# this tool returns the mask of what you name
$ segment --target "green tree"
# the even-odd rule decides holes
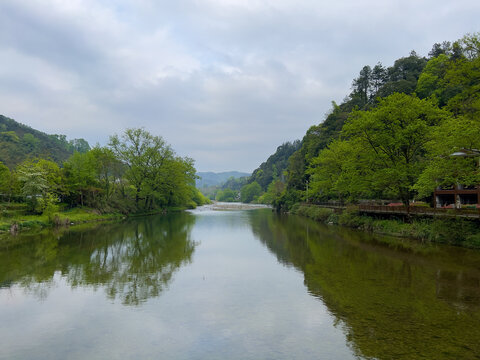
[[[384,85],[388,78],[388,74],[387,69],[386,70],[380,62],[376,64],[372,70],[371,76],[372,96],[376,94],[383,85]]]
[[[33,160],[36,164],[36,166],[42,170],[46,175],[46,179],[48,188],[48,192],[58,197],[64,193],[64,181],[62,171],[58,165],[58,164],[50,160],[44,159]]]
[[[425,169],[420,176],[415,187],[421,197],[427,197],[432,194],[435,187],[440,186],[461,184],[462,185],[476,185],[480,183],[480,174],[479,159],[474,157],[455,157],[449,156],[453,153],[463,149],[480,149],[480,118],[460,117],[457,118],[451,117],[443,121],[439,126],[434,129],[432,139],[427,145],[428,155],[428,163]]]
[[[29,206],[29,210],[33,212],[37,212],[42,209],[38,209],[39,202],[39,198],[47,195],[49,187],[48,188],[47,172],[39,166],[33,161],[27,161],[16,167],[18,179],[21,185],[21,194],[25,197],[26,201]]]
[[[147,182],[147,187],[150,192],[147,196],[149,209],[155,207],[156,200],[160,206],[188,205],[191,207],[195,207],[192,197],[195,187],[196,171],[194,167],[194,159],[188,158],[174,157],[172,152],[172,157],[163,159],[163,163],[156,167],[150,168],[150,175]]]
[[[196,175],[196,171],[194,167],[194,161],[188,157],[184,158],[178,157],[171,148],[161,137],[153,135],[143,129],[127,129],[121,137],[115,135],[110,138],[110,147],[115,155],[126,167],[125,177],[133,188],[136,208],[140,209],[140,200],[143,200],[143,209],[151,209],[157,206],[190,205],[195,206],[193,199]]]
[[[255,181],[259,183],[263,191],[266,191],[270,183],[278,178],[283,176],[283,173],[286,169],[288,165],[288,159],[294,152],[300,148],[301,142],[297,140],[293,142],[286,142],[277,148],[275,153],[273,154],[264,162],[258,168],[253,171],[252,175],[247,182],[251,183]]]
[[[8,167],[6,166],[1,162],[0,163],[0,198],[2,201],[9,200],[11,199],[12,191],[12,175]]]
[[[238,201],[238,192],[234,190],[228,188],[226,189],[217,191],[216,199],[217,201],[228,202],[233,202]]]
[[[82,138],[78,139],[74,139],[69,142],[69,143],[73,149],[73,151],[84,153],[88,152],[91,148],[88,142]]]
[[[447,109],[451,111],[456,115],[463,115],[471,117],[476,117],[480,115],[480,58],[476,58],[470,61],[463,58],[452,63],[445,75],[439,89],[447,105]]]
[[[314,201],[319,201],[331,199],[345,199],[351,201],[361,198],[368,198],[373,196],[379,190],[374,181],[374,173],[370,170],[380,166],[378,157],[372,156],[372,152],[368,145],[364,143],[361,139],[354,137],[347,140],[335,140],[313,160],[309,172],[311,174],[310,181],[310,191],[309,198]]]
[[[83,153],[75,152],[64,164],[63,170],[65,178],[66,191],[72,205],[80,204],[82,206],[86,205],[90,206],[94,206],[98,205],[99,190],[97,179],[97,163],[93,153],[91,152]]]
[[[359,77],[353,81],[352,85],[353,91],[352,98],[358,97],[360,101],[360,107],[365,106],[369,101],[371,97],[372,87],[372,71],[371,67],[367,65],[368,66],[364,66],[360,72]]]
[[[271,204],[275,206],[279,201],[285,190],[285,183],[278,179],[276,179],[270,183],[268,187],[266,192],[258,198],[258,202],[264,204]]]
[[[443,99],[439,91],[439,84],[443,79],[448,68],[449,64],[449,58],[446,54],[441,54],[429,60],[419,78],[416,89],[416,94],[421,98],[426,98],[431,96],[435,94],[440,101],[441,105],[446,103],[445,99]]]
[[[40,140],[30,133],[25,133],[23,136],[23,142],[24,144],[27,148],[29,152],[35,152],[39,146],[40,144]]]
[[[388,79],[382,87],[378,90],[377,96],[386,97],[396,92],[408,94],[411,94],[416,90],[417,82],[427,62],[425,58],[418,56],[413,50],[410,55],[410,56],[401,58],[395,61],[393,66],[388,68]]]
[[[242,187],[241,192],[241,201],[245,203],[249,203],[254,201],[258,199],[262,192],[261,186],[256,182],[253,182]]]
[[[93,156],[96,167],[96,172],[97,180],[101,187],[102,187],[105,198],[108,201],[115,190],[115,184],[121,184],[121,178],[123,171],[122,163],[117,159],[113,151],[109,148],[96,146],[90,152]]]
[[[431,57],[429,58],[434,58],[439,56],[443,54],[446,55],[450,55],[451,53],[451,44],[449,41],[445,41],[441,43],[435,43],[432,48],[432,50],[427,54]]]
[[[155,187],[154,182],[159,175],[159,171],[165,163],[165,161],[173,156],[173,151],[165,142],[161,137],[152,135],[144,129],[136,128],[138,129],[127,129],[121,137],[117,135],[111,136],[109,145],[116,156],[127,168],[125,175],[129,182],[134,187],[135,197],[135,203],[138,209],[141,198],[145,199],[148,191]]]
[[[472,34],[466,34],[460,41],[460,42],[463,46],[463,51],[465,55],[467,58],[472,60],[476,58],[480,57],[480,33],[476,33]]]
[[[371,157],[375,159],[376,167],[363,170],[369,173],[373,188],[386,188],[408,205],[414,194],[413,187],[424,167],[425,145],[432,139],[432,126],[439,124],[442,120],[448,118],[449,114],[441,110],[431,101],[421,100],[415,97],[403,94],[394,94],[381,100],[377,108],[369,111],[354,111],[348,122],[344,125],[343,133],[346,137],[358,140],[363,149],[368,150]]]

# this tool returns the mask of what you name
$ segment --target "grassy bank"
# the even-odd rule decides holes
[[[120,219],[124,218],[125,216],[119,213],[101,213],[95,209],[85,208],[77,208],[59,212],[51,215],[44,214],[34,215],[23,214],[19,211],[6,212],[0,219],[0,232],[8,232],[16,224],[18,231],[43,229],[43,228],[59,226],[82,224],[83,223],[104,221]]]
[[[142,212],[138,212],[126,215],[121,213],[112,212],[108,213],[103,213],[95,209],[84,207],[71,209],[63,211],[59,211],[51,214],[45,214],[33,215],[26,213],[24,204],[11,204],[7,205],[3,204],[0,209],[0,233],[10,232],[14,224],[17,231],[38,231],[45,228],[57,227],[74,225],[104,221],[120,220],[129,217],[134,217],[160,214],[185,210],[188,207],[174,207],[166,209],[158,209],[154,211]]]
[[[360,215],[354,207],[348,208],[340,213],[336,213],[331,209],[313,205],[297,204],[292,208],[291,213],[308,217],[320,222],[339,225],[379,234],[416,239],[424,242],[441,243],[472,248],[480,248],[480,223],[476,220],[457,218],[442,219],[413,217],[405,220],[397,218],[387,219],[383,219],[372,216]]]

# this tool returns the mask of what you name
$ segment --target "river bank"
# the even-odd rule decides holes
[[[72,226],[88,223],[122,220],[128,218],[154,215],[189,210],[193,210],[186,207],[172,207],[164,209],[159,209],[152,211],[127,214],[119,213],[104,213],[92,208],[82,207],[84,208],[76,208],[58,212],[51,216],[44,214],[34,215],[18,214],[11,216],[5,216],[0,217],[0,234],[5,233],[16,233],[22,231],[36,232],[46,228]],[[224,202],[212,202],[214,203],[197,207],[195,211],[230,211],[249,210],[265,208],[270,208],[270,205],[256,204],[251,204]]]
[[[153,211],[126,214],[111,212],[113,213],[102,213],[96,209],[82,207],[84,208],[76,208],[58,212],[53,215],[40,214],[38,215],[17,215],[10,217],[0,217],[0,234],[24,232],[35,233],[47,228],[54,228],[74,226],[82,224],[112,221],[120,221],[128,218],[162,214],[169,212],[176,212],[186,210],[184,207],[177,207],[165,209],[160,209]]]
[[[8,233],[6,232],[16,233],[22,231],[35,231],[50,227],[71,226],[85,223],[118,220],[126,217],[125,215],[118,213],[102,213],[97,210],[89,208],[77,208],[55,213],[52,217],[46,214],[32,215],[26,215],[22,214],[9,217],[0,217],[0,233]]]
[[[398,237],[415,239],[422,242],[440,243],[471,248],[480,248],[480,225],[478,220],[473,220],[456,218],[442,219],[422,217],[405,219],[406,218],[398,218],[384,219],[374,216],[360,214],[355,207],[348,208],[342,211],[337,212],[332,209],[314,205],[298,204],[291,209],[290,213],[307,217],[326,224],[338,225],[373,233]]]

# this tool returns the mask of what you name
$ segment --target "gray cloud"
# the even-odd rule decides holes
[[[187,155],[195,158],[198,170],[231,170],[251,171],[270,155],[282,142],[302,137],[309,126],[322,122],[332,100],[339,101],[349,92],[351,82],[363,65],[383,62],[386,66],[413,49],[425,55],[435,42],[460,39],[466,32],[476,32],[480,5],[477,1],[339,1],[335,2],[276,0],[209,0],[165,1],[143,0],[132,1],[58,0],[33,1],[25,0],[5,0],[0,3],[0,112],[45,132],[64,133],[71,137],[85,137],[89,142],[105,144],[111,134],[120,132],[127,127],[143,126],[151,132],[162,136],[183,156]]]

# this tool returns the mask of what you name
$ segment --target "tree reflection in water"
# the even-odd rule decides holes
[[[278,216],[269,212],[264,212],[260,215],[251,213],[250,220],[253,231],[258,238],[277,258],[279,262],[287,266],[293,266],[304,274],[304,282],[310,294],[320,299],[327,307],[345,333],[348,344],[359,357],[381,359],[450,359],[454,358],[475,359],[480,352],[480,255],[478,251],[448,247],[403,246],[399,249],[392,248],[406,241],[396,239],[388,245],[369,234],[354,232],[331,226],[324,226],[302,218],[291,216]]]
[[[54,286],[56,277],[60,276],[73,287],[89,287],[105,289],[107,295],[111,300],[120,299],[124,305],[138,305],[150,298],[159,296],[172,280],[173,274],[182,266],[191,262],[195,244],[190,237],[190,232],[195,220],[194,216],[186,213],[169,216],[154,216],[118,224],[103,225],[88,229],[73,228],[61,234],[47,232],[34,236],[24,235],[0,249],[0,287],[19,286],[41,298],[48,296],[49,289]]]

